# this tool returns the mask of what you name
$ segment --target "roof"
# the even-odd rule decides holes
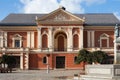
[[[110,26],[114,26],[116,24],[120,24],[120,22],[116,17],[114,14],[110,13],[105,13],[107,14],[103,13],[105,14],[101,13],[95,13],[93,14],[72,14],[74,15],[81,18],[85,17],[85,20],[84,25],[95,26],[105,26],[103,25]],[[0,22],[0,26],[35,26],[36,25],[35,18],[36,16],[40,18],[41,17],[47,14],[9,14],[7,17]]]
[[[94,26],[102,26],[107,25],[105,26],[109,25],[107,26],[113,26],[111,25],[115,26],[116,24],[120,24],[120,22],[114,14],[110,13],[95,13],[91,14],[78,14],[75,16],[82,17],[80,16],[85,17],[85,25]]]

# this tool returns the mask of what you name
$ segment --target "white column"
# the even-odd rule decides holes
[[[53,51],[53,46],[52,33],[52,28],[48,28],[49,30],[48,43],[49,51]]]
[[[117,50],[116,37],[114,33],[114,35],[114,64],[117,64]]]
[[[21,38],[20,41],[20,47],[23,47],[22,40]],[[14,43],[15,43],[15,42],[14,41]]]
[[[12,46],[14,49],[15,45],[15,40],[16,39],[12,38]]]
[[[0,47],[3,47],[3,36],[1,36],[0,40],[1,38],[0,43]]]
[[[34,32],[31,32],[31,48],[34,48]]]
[[[28,71],[29,67],[29,53],[26,53],[25,58],[25,69],[27,69]]]
[[[24,65],[23,60],[23,53],[21,53],[20,58],[20,69],[24,70],[23,69],[23,63]]]
[[[92,31],[92,39],[91,37],[92,41],[92,47],[94,47],[94,39],[95,41],[94,35],[94,31]]]
[[[27,47],[31,48],[30,47],[30,32],[27,32]]]
[[[72,28],[69,28],[68,30],[68,34],[69,32],[67,39],[68,37],[67,41],[68,39],[67,47],[67,51],[72,51],[73,49],[73,37],[72,32]]]
[[[7,47],[7,32],[4,32],[4,37],[5,41],[4,39],[5,43],[5,47]]]
[[[87,31],[87,47],[90,47],[90,31]]]
[[[109,36],[107,39],[107,48],[109,48]]]
[[[80,33],[79,44],[80,42],[79,48],[82,49],[83,47],[83,27],[81,27],[80,29]]]
[[[42,48],[41,43],[41,28],[36,29],[38,30],[38,47],[41,52],[41,46]]]

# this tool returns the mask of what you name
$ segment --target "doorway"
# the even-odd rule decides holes
[[[20,69],[20,56],[14,56],[15,60],[14,68]]]
[[[57,56],[56,59],[56,66],[57,70],[59,68],[65,68],[65,56]]]
[[[64,51],[64,38],[61,34],[58,38],[58,51]]]

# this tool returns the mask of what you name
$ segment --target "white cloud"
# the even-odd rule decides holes
[[[48,0],[50,1],[42,0],[20,0],[22,4],[23,3],[24,4],[23,8],[23,12],[26,13],[47,13],[57,8],[58,6],[58,4],[56,0]]]
[[[64,5],[62,6],[66,7],[66,10],[74,13],[83,13],[84,11],[84,7],[83,9],[81,5],[80,5],[82,2],[82,0],[61,0],[60,3],[60,5]]]
[[[22,12],[27,13],[48,13],[58,8],[60,4],[61,5],[67,8],[66,9],[66,10],[73,13],[84,13],[84,6],[83,8],[81,4],[84,3],[88,5],[95,4],[100,4],[105,2],[107,0],[21,0],[19,1],[23,4],[22,11]]]
[[[106,2],[106,0],[83,0],[86,4],[86,5],[91,6],[89,5],[101,4]]]
[[[114,14],[120,21],[120,13],[118,12],[114,12]]]
[[[56,9],[61,5],[65,7],[66,7],[67,10],[74,13],[83,13],[84,11],[84,10],[80,5],[80,4],[82,0],[60,0],[59,2],[56,0],[21,0],[19,1],[23,4],[22,11],[22,12],[27,13],[48,13]]]

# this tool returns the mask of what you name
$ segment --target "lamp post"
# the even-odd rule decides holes
[[[46,54],[47,58],[47,73],[49,73],[49,55],[50,57],[49,51],[49,47],[48,49],[48,53]]]

